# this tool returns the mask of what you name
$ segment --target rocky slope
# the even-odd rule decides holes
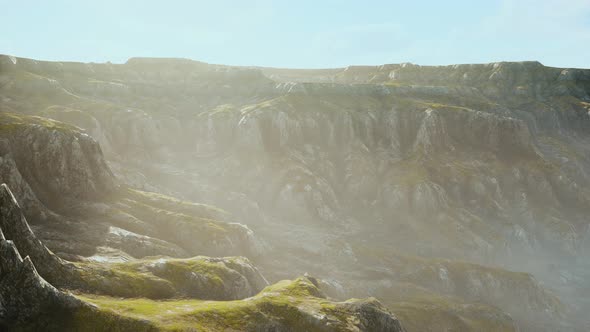
[[[261,289],[267,282],[245,258],[195,258],[183,260],[162,258],[147,261],[110,264],[69,263],[58,258],[39,241],[31,230],[15,198],[6,185],[0,186],[0,295],[0,327],[13,331],[29,331],[42,329],[48,331],[122,331],[193,330],[216,331],[230,328],[248,331],[293,331],[297,330],[332,331],[404,331],[399,322],[375,299],[346,301],[341,303],[330,301],[322,294],[315,279],[308,277],[287,281]],[[61,284],[63,288],[78,287],[76,296],[59,290],[50,284],[36,271],[32,258],[43,267],[42,274]],[[23,259],[17,247],[30,254]],[[161,300],[137,299],[143,296],[154,297]],[[163,309],[167,316],[154,314]],[[211,299],[240,301],[201,301]],[[8,230],[6,239],[2,229]]]
[[[584,253],[588,248],[590,144],[590,72],[586,70],[550,68],[534,62],[428,67],[407,64],[320,70],[228,67],[178,59],[131,59],[125,64],[52,63],[5,56],[0,57],[0,105],[2,112],[2,180],[10,185],[43,242],[67,259],[117,262],[140,259],[135,265],[143,269],[145,256],[248,255],[271,282],[310,272],[324,280],[334,297],[377,296],[393,310],[399,310],[409,330],[471,329],[476,330],[545,330],[586,328],[585,303],[575,290],[584,288]],[[45,133],[43,140],[10,128],[16,125]],[[85,134],[99,142],[109,167],[94,157],[100,149]],[[225,211],[185,201],[196,201],[221,207]],[[74,132],[74,142],[58,133]],[[229,223],[235,216],[248,227]],[[424,319],[435,311],[439,320]],[[51,164],[46,174],[43,164]]]

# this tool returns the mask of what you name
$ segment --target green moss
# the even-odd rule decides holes
[[[41,126],[53,130],[65,132],[69,132],[73,131],[77,132],[81,130],[74,126],[50,119],[38,116],[31,116],[19,114],[1,112],[0,115],[0,133],[4,133],[22,130],[28,126],[35,125]]]
[[[176,295],[177,291],[173,282],[159,277],[147,271],[132,265],[120,264],[78,263],[77,264],[79,274],[75,276],[74,285],[86,291],[117,296],[129,297],[144,296],[150,298],[169,298]]]
[[[125,198],[120,206],[121,210],[149,223],[159,228],[164,232],[169,232],[175,229],[175,224],[179,222],[186,223],[188,227],[195,229],[193,241],[210,242],[221,239],[226,236],[227,230],[222,223],[216,220],[177,212],[165,209],[158,208],[151,205]]]
[[[184,201],[165,195],[157,193],[138,190],[130,188],[124,188],[121,197],[136,201],[144,204],[153,206],[163,210],[176,211],[187,214],[199,215],[199,216],[211,219],[227,216],[230,214],[229,213],[216,207],[204,204],[201,204]]]
[[[175,259],[164,257],[157,257],[121,263],[111,263],[83,262],[75,263],[77,274],[73,276],[72,288],[77,288],[87,292],[113,296],[132,297],[145,297],[153,299],[180,297],[214,300],[226,300],[235,298],[236,294],[232,293],[242,267],[236,265],[237,260],[248,260],[244,258],[234,258],[214,259],[202,256],[183,259]]]
[[[244,300],[232,301],[175,300],[157,301],[145,299],[120,299],[109,297],[84,294],[77,294],[78,298],[97,305],[101,310],[125,317],[152,322],[160,329],[168,331],[194,329],[201,331],[250,331],[261,330],[265,327],[276,326],[283,326],[295,331],[314,331],[321,330],[317,319],[312,318],[308,313],[316,313],[324,315],[331,321],[335,331],[349,323],[345,320],[352,314],[338,304],[319,297],[319,290],[307,278],[302,278],[292,281],[282,281],[266,288],[256,296]]]
[[[190,259],[167,259],[160,262],[160,267],[156,269],[152,269],[154,275],[160,278],[170,281],[183,295],[193,297],[205,299],[220,299],[227,298],[228,294],[225,294],[225,283],[232,283],[232,272],[221,262],[212,262],[208,261],[204,258],[192,258]],[[145,267],[146,262],[140,262],[129,264],[121,264],[119,268],[126,269],[138,270]],[[196,287],[192,280],[198,275],[200,287]]]
[[[266,287],[262,292],[271,293],[279,293],[285,296],[296,297],[323,297],[323,296],[317,287],[306,278],[299,278],[294,281],[288,280],[284,280],[272,285]]]
[[[20,321],[10,326],[10,331],[17,332],[56,331],[103,332],[118,332],[135,331],[156,332],[160,330],[154,323],[149,321],[120,315],[111,310],[106,310],[89,305],[84,305],[78,309],[49,307],[33,319],[28,321]]]
[[[111,310],[103,310],[99,308],[84,307],[71,314],[63,315],[59,320],[60,327],[54,330],[83,331],[90,331],[94,332],[101,331],[115,332],[136,331],[159,331],[158,327],[150,321],[125,317],[118,314]]]

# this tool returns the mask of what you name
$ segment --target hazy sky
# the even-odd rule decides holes
[[[353,64],[375,64],[409,62],[420,64],[476,63],[497,61],[538,60],[546,65],[568,67],[590,67],[590,0],[532,0],[398,1],[342,0],[228,1],[224,0],[198,1],[139,1],[111,0],[91,1],[77,0],[27,1],[0,1],[0,53],[46,60],[71,60],[89,62],[123,62],[133,56],[166,57],[181,57],[222,64],[292,67],[335,67]]]

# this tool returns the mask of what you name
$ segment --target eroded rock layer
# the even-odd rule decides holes
[[[586,329],[585,309],[590,307],[580,295],[590,270],[584,254],[588,249],[590,202],[590,77],[589,70],[550,68],[534,62],[434,67],[407,64],[316,70],[229,67],[186,60],[134,58],[123,64],[54,63],[0,56],[0,179],[9,185],[42,242],[64,259],[56,266],[75,266],[79,280],[75,287],[110,296],[141,296],[158,299],[184,295],[229,300],[255,295],[266,284],[249,260],[193,257],[199,255],[247,255],[271,282],[311,272],[334,298],[377,296],[392,310],[399,310],[410,332],[446,327],[461,330],[527,330]],[[117,273],[115,287],[110,287],[106,265]],[[206,271],[219,271],[223,284]],[[212,292],[203,296],[202,287]],[[440,322],[429,319],[434,313]]]

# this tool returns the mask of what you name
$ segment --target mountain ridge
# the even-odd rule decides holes
[[[588,101],[588,70],[554,69],[533,62],[435,67],[407,65],[370,66],[320,72],[238,68],[164,59],[164,65],[134,60],[129,65],[48,63],[2,57],[0,61],[0,111],[49,118],[76,126],[100,143],[108,166],[123,190],[106,202],[89,202],[66,216],[76,223],[83,221],[93,245],[83,250],[65,233],[60,235],[46,224],[32,223],[44,243],[73,260],[142,258],[146,253],[172,255],[245,253],[271,282],[310,272],[319,278],[319,284],[341,298],[380,295],[387,305],[400,311],[414,330],[432,329],[438,322],[425,319],[431,309],[424,301],[439,307],[440,324],[473,329],[548,330],[584,324],[574,309],[584,305],[570,292],[584,288],[577,261],[582,261],[588,236],[589,177],[590,105]],[[235,235],[206,246],[191,246],[198,234],[183,219],[201,221],[211,212],[181,201],[201,202],[225,209],[199,241],[219,240],[218,226]],[[540,282],[508,270],[524,270],[542,278]],[[450,310],[476,302],[486,305],[468,310]],[[230,226],[224,221],[237,219],[246,226]],[[161,224],[177,229],[177,233],[162,232]],[[149,251],[137,250],[137,243],[149,243]],[[567,304],[557,306],[553,291]],[[23,166],[7,162],[6,170]],[[29,191],[13,192],[26,198]],[[90,230],[104,229],[94,236]]]

